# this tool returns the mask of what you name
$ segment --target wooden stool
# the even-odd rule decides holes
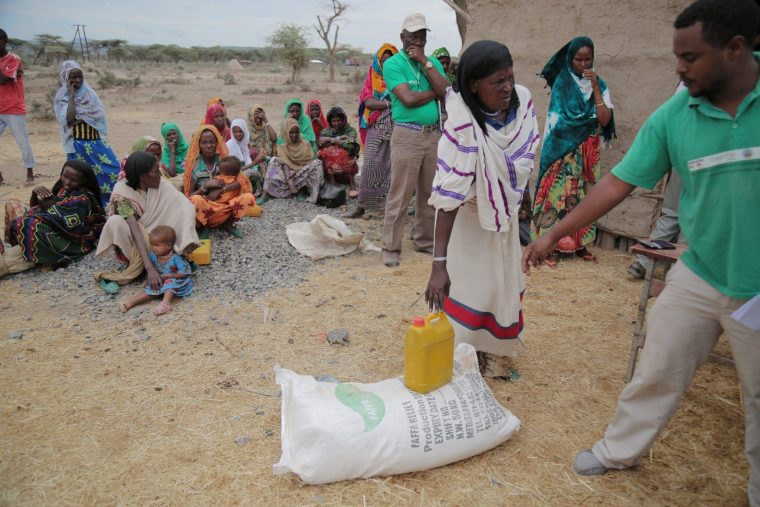
[[[643,330],[649,298],[655,297],[661,293],[665,285],[665,277],[671,266],[680,258],[681,254],[687,250],[688,246],[683,244],[677,244],[675,249],[670,250],[652,249],[637,244],[631,248],[631,253],[644,255],[646,259],[644,266],[646,270],[639,303],[638,314],[635,326],[625,383],[630,382],[635,369],[639,350],[644,346],[646,334]],[[658,264],[662,265],[664,269],[662,279],[654,279],[654,273]]]
[[[639,309],[634,332],[628,364],[625,383],[629,383],[635,370],[638,353],[640,349],[644,347],[646,334],[643,330],[649,298],[658,296],[665,287],[665,277],[672,266],[689,247],[684,244],[677,244],[675,249],[667,250],[646,248],[642,244],[637,244],[631,249],[631,253],[644,255],[646,259],[645,265],[646,271],[639,303]],[[734,363],[732,359],[711,353],[709,360],[733,367]],[[662,265],[664,269],[662,279],[654,279],[654,273],[658,264]]]

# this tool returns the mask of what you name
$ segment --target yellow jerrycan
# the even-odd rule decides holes
[[[211,260],[211,241],[208,239],[201,239],[200,241],[201,245],[192,252],[189,256],[190,260],[194,262],[199,265],[206,265],[210,264]]]
[[[432,313],[425,317],[416,317],[406,333],[404,357],[404,384],[411,390],[424,394],[439,388],[450,382],[453,371],[454,330],[443,312]]]

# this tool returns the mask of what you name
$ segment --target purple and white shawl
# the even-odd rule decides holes
[[[435,208],[451,211],[472,198],[476,199],[480,225],[486,230],[503,232],[509,230],[509,217],[518,212],[528,180],[533,169],[535,154],[540,138],[535,108],[529,90],[522,85],[514,85],[520,105],[516,113],[516,118],[504,128],[498,131],[487,125],[488,136],[482,131],[459,94],[449,89],[446,96],[446,109],[448,116],[438,146],[438,163],[429,204]]]

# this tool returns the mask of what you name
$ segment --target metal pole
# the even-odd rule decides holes
[[[82,33],[84,37],[85,46],[87,54],[87,59],[89,62],[93,62],[92,61],[89,49],[89,44],[87,38],[85,29],[85,25],[81,25],[82,27]]]

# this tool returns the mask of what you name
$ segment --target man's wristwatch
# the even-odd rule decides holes
[[[433,68],[433,64],[431,60],[428,59],[424,66],[426,70],[432,69]]]

